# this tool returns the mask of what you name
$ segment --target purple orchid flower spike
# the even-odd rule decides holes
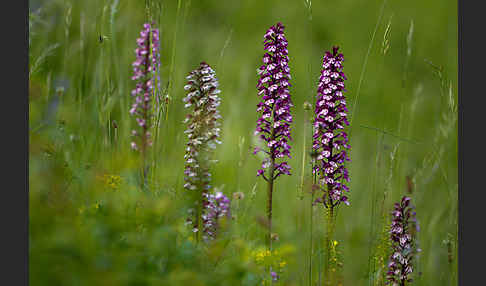
[[[284,34],[284,26],[280,23],[269,28],[264,36],[264,49],[266,52],[263,57],[263,64],[258,70],[259,78],[257,86],[258,91],[258,95],[262,97],[261,101],[257,106],[257,110],[260,114],[255,132],[266,144],[263,148],[255,148],[254,153],[262,152],[266,154],[266,158],[263,161],[261,167],[257,172],[257,176],[262,176],[268,183],[268,199],[267,212],[269,227],[269,231],[267,240],[270,250],[272,241],[271,237],[272,223],[272,196],[274,180],[283,174],[290,175],[291,168],[286,161],[277,162],[277,160],[286,157],[290,158],[290,148],[289,141],[292,140],[290,132],[290,124],[293,120],[290,110],[292,103],[289,90],[290,70],[288,64],[289,60],[287,47],[288,43]]]
[[[132,90],[131,95],[135,99],[130,110],[130,114],[135,117],[138,126],[138,130],[132,130],[132,134],[136,139],[129,144],[133,150],[141,151],[144,157],[147,149],[152,143],[150,131],[152,118],[151,112],[152,108],[151,106],[153,98],[156,93],[155,83],[160,84],[158,73],[160,66],[160,47],[159,30],[153,27],[155,25],[146,23],[140,33],[140,37],[136,40],[137,46],[135,51],[136,59],[133,63],[133,74],[132,78],[136,83],[135,89]]]
[[[392,220],[390,232],[390,238],[392,242],[392,254],[388,265],[387,280],[387,285],[405,285],[405,283],[412,282],[411,275],[413,271],[413,264],[414,256],[421,250],[415,246],[417,246],[415,234],[419,231],[418,223],[416,219],[416,214],[413,206],[410,204],[411,198],[404,196],[399,203],[395,203],[392,213]]]
[[[213,240],[216,236],[220,227],[219,224],[219,220],[224,217],[231,218],[230,209],[230,199],[221,192],[217,192],[214,194],[205,194],[207,202],[208,202],[206,207],[205,212],[202,216],[203,226],[203,233],[204,231],[203,239],[206,241]]]
[[[257,112],[261,112],[261,116],[257,121],[256,135],[266,142],[266,148],[255,148],[254,153],[263,152],[267,154],[268,158],[262,163],[262,168],[258,170],[257,175],[262,175],[266,179],[276,178],[283,174],[290,175],[290,167],[287,162],[275,163],[275,159],[282,158],[285,156],[290,158],[290,145],[287,143],[292,139],[290,133],[290,124],[293,120],[289,110],[293,106],[290,96],[289,89],[290,85],[289,81],[291,77],[288,65],[289,60],[287,47],[288,43],[284,35],[284,27],[280,22],[276,25],[271,27],[264,36],[264,48],[267,52],[263,57],[263,65],[257,70],[260,77],[257,86],[259,95],[262,96],[262,100],[257,106]],[[266,169],[270,171],[268,177],[264,174]],[[273,166],[273,171],[269,168]]]
[[[222,143],[219,141],[220,133],[220,124],[219,120],[221,117],[218,108],[220,101],[219,95],[221,91],[218,89],[219,85],[215,72],[207,63],[201,62],[200,67],[194,70],[186,77],[188,81],[184,88],[188,93],[184,99],[185,107],[191,110],[184,121],[187,125],[186,133],[188,140],[185,153],[184,188],[194,193],[196,211],[192,210],[194,217],[188,219],[188,223],[192,224],[193,230],[196,234],[196,240],[199,240],[199,232],[205,229],[210,230],[205,224],[203,216],[211,205],[209,200],[210,196],[209,192],[210,188],[211,176],[209,169],[210,163],[215,162],[211,157],[213,152],[217,145]],[[208,217],[208,222],[212,220]]]
[[[326,51],[323,60],[322,68],[319,80],[318,91],[315,109],[314,131],[313,138],[313,149],[316,154],[316,164],[314,165],[313,172],[319,175],[321,186],[328,186],[323,195],[318,201],[326,207],[332,209],[342,203],[349,205],[348,197],[343,193],[350,190],[345,183],[350,181],[348,171],[345,165],[345,161],[350,161],[348,154],[350,147],[347,134],[344,130],[344,126],[349,124],[347,117],[348,110],[346,106],[346,100],[344,95],[345,89],[344,82],[347,78],[342,71],[343,67],[343,55],[338,52],[339,47],[333,47],[332,52]]]

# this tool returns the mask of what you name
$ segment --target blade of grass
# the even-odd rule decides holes
[[[351,134],[353,127],[352,123],[354,120],[354,116],[357,106],[362,84],[367,64],[373,45],[375,36],[382,19],[384,13],[384,9],[387,2],[387,0],[384,0],[382,4],[377,22],[371,37],[367,52],[365,56],[363,65],[361,71],[356,95],[354,101],[350,120],[350,124],[351,128],[350,133]]]
[[[174,73],[176,54],[177,35],[180,23],[179,22],[181,6],[182,0],[178,0],[178,2],[176,14],[176,24],[172,46],[171,58],[171,62],[169,70],[169,78],[167,94],[168,99],[166,109],[166,121],[168,120],[169,110],[169,106],[172,99],[171,98],[173,86],[173,84],[174,78],[173,80]]]

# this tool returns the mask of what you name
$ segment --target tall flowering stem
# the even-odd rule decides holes
[[[258,95],[262,97],[262,101],[257,106],[257,110],[261,115],[257,122],[255,134],[259,136],[267,145],[263,148],[256,147],[253,153],[262,152],[266,153],[266,157],[257,173],[258,176],[262,176],[268,182],[268,193],[267,212],[269,227],[267,242],[270,249],[272,244],[271,234],[272,232],[272,197],[274,180],[283,174],[290,175],[290,167],[286,161],[278,162],[276,160],[285,157],[290,157],[290,145],[287,143],[291,140],[290,129],[290,124],[293,120],[289,110],[293,106],[290,96],[289,90],[290,70],[288,66],[289,57],[287,48],[288,44],[284,34],[284,26],[280,23],[269,28],[264,36],[264,48],[267,52],[263,55],[263,64],[258,70],[259,78],[257,86],[258,91]]]
[[[131,148],[142,153],[143,166],[145,178],[145,162],[147,150],[152,144],[150,129],[152,128],[152,102],[156,92],[156,88],[155,83],[159,84],[158,74],[160,66],[160,46],[159,33],[158,29],[153,28],[153,25],[145,23],[139,37],[136,41],[138,46],[135,51],[136,59],[133,63],[133,73],[132,80],[136,82],[135,89],[132,90],[131,94],[134,100],[130,110],[130,114],[135,117],[138,127],[137,129],[132,130],[132,135],[134,139],[131,143]]]
[[[326,247],[328,255],[326,263],[326,270],[329,275],[329,263],[331,259],[331,243],[334,230],[335,215],[334,210],[342,203],[349,205],[348,197],[343,193],[350,190],[346,185],[349,180],[348,170],[345,165],[345,161],[349,161],[348,153],[349,147],[347,134],[344,130],[344,126],[348,125],[346,101],[344,93],[346,91],[344,82],[347,78],[343,72],[343,55],[338,53],[339,47],[333,47],[332,52],[326,50],[323,60],[321,74],[320,74],[315,107],[315,115],[313,133],[313,151],[316,157],[314,162],[313,173],[319,177],[319,187],[323,192],[322,196],[316,199],[315,203],[322,203],[327,209],[327,232]]]
[[[415,246],[417,246],[416,239],[416,233],[420,230],[416,218],[416,213],[413,206],[410,203],[411,198],[404,196],[399,203],[395,203],[393,212],[392,213],[392,221],[390,231],[390,237],[392,244],[392,252],[388,266],[387,279],[387,285],[399,286],[403,286],[412,281],[411,275],[413,271],[413,262],[414,256],[421,250]]]
[[[193,218],[189,218],[188,222],[192,224],[193,230],[196,235],[196,240],[199,241],[203,226],[203,213],[207,208],[209,204],[209,195],[211,176],[209,169],[210,162],[214,162],[211,158],[213,151],[220,142],[220,124],[219,120],[221,117],[218,110],[220,103],[218,83],[214,70],[206,63],[202,62],[199,67],[191,72],[187,77],[188,82],[184,88],[188,93],[184,99],[185,107],[191,110],[184,121],[187,125],[186,133],[188,138],[185,155],[185,179],[184,188],[193,193],[194,197],[195,207]]]

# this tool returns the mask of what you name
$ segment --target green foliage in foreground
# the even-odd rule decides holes
[[[414,275],[414,285],[455,285],[457,280],[457,6],[455,1],[257,1],[183,0],[161,1],[31,0],[29,51],[29,192],[30,285],[260,285],[269,283],[268,267],[279,271],[280,285],[309,285],[309,255],[312,255],[312,281],[323,284],[325,213],[322,207],[310,208],[309,127],[305,122],[309,116],[302,107],[305,101],[313,102],[323,52],[336,43],[343,50],[351,121],[350,206],[340,208],[335,227],[336,267],[343,285],[381,285],[387,261],[387,232],[392,204],[405,194],[412,196],[421,230],[418,236],[421,252]],[[183,184],[184,125],[183,90],[185,75],[204,60],[215,68],[221,87],[222,143],[216,150],[217,163],[212,170],[214,186],[231,198],[235,192],[243,192],[244,198],[232,200],[232,219],[224,222],[222,235],[211,244],[194,244],[190,230],[184,224],[188,206]],[[265,183],[255,175],[261,160],[249,152],[257,142],[253,135],[257,117],[256,74],[263,52],[262,37],[267,28],[278,21],[285,25],[289,48],[294,119],[291,166],[293,175],[279,178],[274,195],[274,231],[279,238],[274,243],[276,253],[266,253],[264,247]],[[147,17],[154,19],[161,31],[162,91],[170,103],[162,116],[159,139],[150,158],[151,170],[148,189],[141,189],[138,156],[130,150],[130,130],[134,123],[130,115],[131,63],[134,59],[135,40]],[[312,254],[310,245],[311,213],[312,217]]]

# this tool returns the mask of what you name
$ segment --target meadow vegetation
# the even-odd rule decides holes
[[[385,285],[392,245],[390,234],[394,204],[406,196],[410,197],[420,226],[415,243],[421,250],[416,256],[411,285],[457,285],[458,177],[457,160],[457,3],[449,0],[371,1],[252,0],[242,1],[149,0],[141,1],[98,0],[29,0],[29,268],[31,285],[326,285],[332,275],[332,285]],[[186,116],[190,111],[185,105],[187,75],[202,63],[206,62],[215,70],[219,85],[220,143],[214,149],[209,167],[212,193],[220,192],[230,199],[230,215],[219,220],[217,238],[207,241],[198,239],[186,222],[194,199],[185,187]],[[311,205],[319,194],[313,191],[312,130],[317,89],[324,53],[335,45],[343,52],[349,126],[345,127],[349,138],[349,205],[341,204],[333,215],[332,239],[326,241],[329,225],[328,213],[322,204]],[[291,158],[286,158],[292,174],[279,176],[274,182],[271,233],[272,249],[268,249],[267,184],[257,173],[265,154],[253,154],[254,148],[263,144],[254,133],[259,115],[256,111],[260,99],[257,95],[258,69],[262,64],[263,36],[269,27],[283,22],[288,46],[292,123]],[[152,23],[160,32],[160,86],[155,85],[157,97],[153,102],[152,143],[143,160],[131,147],[136,120],[129,112],[132,105],[134,51],[144,23]]]

